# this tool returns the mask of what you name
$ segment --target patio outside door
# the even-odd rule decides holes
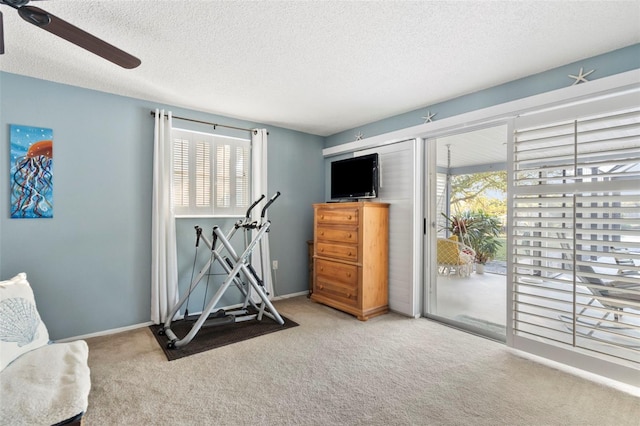
[[[507,298],[506,259],[506,183],[507,125],[502,125],[426,140],[426,180],[425,209],[428,224],[425,237],[425,316],[480,334],[504,341],[506,334],[506,302]],[[483,236],[478,228],[484,223],[495,232]]]

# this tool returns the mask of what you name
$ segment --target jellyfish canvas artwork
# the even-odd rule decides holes
[[[11,148],[10,161],[11,203],[10,201],[11,218],[53,218],[53,129],[16,125],[10,125],[10,142]]]

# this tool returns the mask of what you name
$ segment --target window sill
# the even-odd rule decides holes
[[[176,219],[194,219],[194,218],[198,219],[202,218],[207,219],[234,219],[243,218],[246,216],[242,215],[174,215],[175,220]]]

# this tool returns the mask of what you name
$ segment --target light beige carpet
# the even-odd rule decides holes
[[[413,319],[390,313],[362,323],[351,316],[310,301],[304,296],[276,302],[276,308],[301,326],[169,362],[147,327],[115,335],[89,339],[92,387],[84,426],[105,425],[523,425],[638,426],[640,422],[640,398],[548,367],[518,356],[501,344],[423,319]]]

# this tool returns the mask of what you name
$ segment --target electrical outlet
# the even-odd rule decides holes
[[[273,270],[277,270],[278,268],[278,260],[273,260],[272,263],[272,268]]]

